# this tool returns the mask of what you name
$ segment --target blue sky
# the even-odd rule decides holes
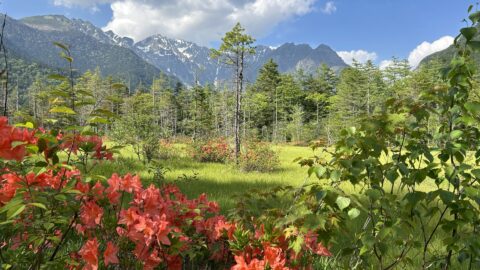
[[[454,37],[465,23],[460,22],[467,16],[467,7],[475,2],[466,0],[282,0],[200,0],[196,1],[180,0],[3,0],[0,9],[16,19],[28,16],[50,14],[62,14],[68,17],[85,19],[100,27],[106,27],[122,35],[131,36],[138,40],[152,34],[159,33],[172,37],[195,41],[201,44],[213,46],[217,45],[219,37],[237,20],[246,26],[247,30],[257,37],[258,43],[271,46],[277,46],[286,42],[307,43],[314,47],[322,43],[327,44],[337,51],[343,51],[342,57],[372,58],[378,63],[393,56],[404,58],[412,57],[412,51],[423,42],[427,42],[417,50],[417,58],[446,46],[451,42],[451,38],[445,38],[432,45],[434,41],[447,36]]]

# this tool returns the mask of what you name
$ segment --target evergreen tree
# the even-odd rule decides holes
[[[263,137],[268,139],[272,130],[272,127],[278,123],[278,86],[280,83],[280,74],[278,70],[278,65],[271,59],[259,70],[259,74],[254,84],[248,88],[247,93],[248,104],[249,104],[250,119],[252,119],[252,124],[258,131],[263,133],[267,130],[271,130],[268,134],[263,134]]]
[[[222,44],[218,50],[212,49],[212,58],[221,58],[225,64],[232,66],[234,68],[235,80],[235,99],[236,101],[234,123],[235,145],[235,159],[238,166],[241,145],[240,138],[241,103],[244,79],[245,58],[249,55],[255,53],[255,49],[252,45],[255,41],[250,35],[245,34],[245,30],[238,22],[229,33],[228,31],[222,39]]]

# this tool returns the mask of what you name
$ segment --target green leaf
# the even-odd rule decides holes
[[[477,32],[477,29],[474,27],[468,27],[460,29],[461,34],[465,37],[467,41],[469,41],[474,38]]]
[[[30,206],[34,206],[42,209],[47,210],[47,208],[44,204],[40,203],[31,203],[27,204]]]
[[[346,208],[350,205],[351,200],[350,199],[345,197],[340,196],[336,199],[336,203],[340,209],[341,210],[345,209]]]
[[[315,167],[314,171],[318,179],[322,179],[320,178],[325,174],[326,170],[326,168],[322,166],[317,166],[319,167]]]
[[[465,187],[465,192],[467,195],[469,197],[473,199],[479,199],[480,197],[480,189],[473,187]]]
[[[370,189],[366,191],[365,194],[369,197],[371,201],[375,201],[379,199],[382,195],[382,194],[379,190],[375,189]]]
[[[55,199],[59,201],[63,202],[67,200],[67,197],[63,194],[58,194],[54,196]]]
[[[91,118],[87,121],[91,124],[109,124],[110,122],[110,121],[102,117],[96,116],[95,116]]]
[[[386,172],[386,176],[387,180],[388,180],[392,183],[396,182],[395,181],[399,176],[398,172],[397,172],[396,168],[393,168],[391,169]]]
[[[295,240],[290,246],[296,254],[300,253],[301,250],[303,245],[304,241],[303,237],[299,235]]]
[[[463,134],[463,131],[461,130],[453,130],[450,134],[450,138],[453,140],[460,138]]]
[[[480,50],[480,41],[479,41],[472,40],[467,43],[467,44],[472,50],[476,51]]]
[[[440,190],[439,193],[440,197],[442,201],[445,205],[449,205],[453,200],[455,196],[453,193],[445,190]]]
[[[26,206],[27,205],[21,204],[20,204],[13,207],[7,211],[7,219],[11,219],[17,216],[23,212],[25,210]]]
[[[116,90],[123,89],[127,88],[126,85],[125,85],[122,83],[115,83],[111,85],[111,88]]]
[[[340,180],[341,172],[337,170],[335,170],[331,172],[330,175],[330,179],[335,182]]]
[[[73,62],[73,58],[72,57],[68,55],[63,52],[61,53],[61,57],[65,59],[69,62],[71,63]]]
[[[27,123],[23,123],[15,124],[15,127],[21,127],[25,128],[32,129],[34,128],[34,124],[30,122],[25,122]]]
[[[464,106],[466,109],[466,110],[475,115],[479,114],[480,112],[480,102],[472,101],[474,102],[468,102],[464,104]]]
[[[473,169],[475,170],[471,170],[471,174],[472,174],[478,179],[480,179],[480,169]]]
[[[65,76],[58,74],[52,74],[50,75],[46,78],[53,80],[65,81],[68,80]]]
[[[354,219],[358,217],[360,214],[360,210],[357,209],[357,208],[353,208],[348,211],[348,216],[351,218],[349,219]]]
[[[12,199],[6,204],[2,207],[0,209],[0,213],[6,212],[12,208],[16,207],[21,204],[23,204],[23,198],[21,196],[17,196]]]
[[[59,42],[53,42],[54,45],[66,51],[69,51],[69,47],[66,45]]]
[[[63,106],[55,106],[57,107],[53,107],[50,111],[52,113],[59,113],[68,114],[72,115],[77,113],[70,108]]]
[[[6,220],[8,221],[0,222],[0,226],[5,225],[11,224],[16,221],[12,220]]]
[[[409,206],[413,208],[417,203],[427,197],[427,194],[424,192],[414,191],[414,192],[406,194],[404,198],[408,203]]]
[[[11,143],[11,147],[12,149],[18,146],[24,145],[28,143],[21,141],[14,141]]]
[[[474,24],[480,20],[480,11],[476,11],[478,12],[471,13],[469,16],[469,18]],[[469,11],[470,13],[470,10]]]

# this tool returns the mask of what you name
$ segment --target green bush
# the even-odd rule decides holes
[[[178,150],[177,152],[174,145],[171,140],[165,139],[160,139],[158,145],[158,158],[160,159],[164,159],[164,160],[173,158],[177,156],[178,156]]]
[[[268,144],[264,143],[252,143],[246,146],[245,151],[241,154],[240,159],[240,166],[242,170],[247,171],[270,172],[275,170],[279,165],[279,159],[278,155]]]
[[[190,152],[192,158],[201,162],[211,162],[226,163],[229,159],[231,155],[232,151],[228,143],[225,138],[220,137],[206,141],[200,141],[193,143]]]

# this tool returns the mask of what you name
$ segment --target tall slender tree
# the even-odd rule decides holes
[[[245,58],[251,54],[255,54],[255,48],[252,44],[256,41],[252,37],[246,34],[244,28],[238,22],[229,33],[228,31],[223,38],[219,50],[212,49],[211,53],[211,57],[220,59],[223,63],[232,67],[235,75],[235,91],[236,101],[234,123],[235,145],[235,154],[236,162],[238,165],[239,159],[241,142],[240,137],[241,102],[243,88],[244,78]]]

